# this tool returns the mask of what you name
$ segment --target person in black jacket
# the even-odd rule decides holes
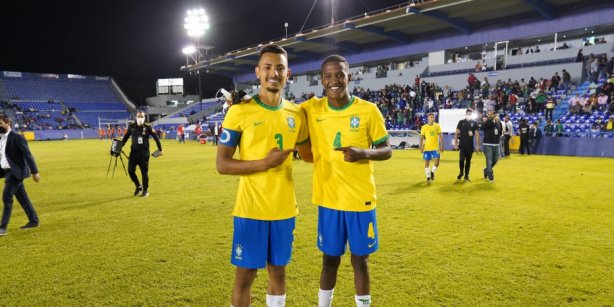
[[[149,149],[149,138],[152,137],[155,141],[160,155],[163,155],[161,143],[157,135],[154,131],[151,125],[145,123],[145,112],[139,110],[136,114],[136,123],[130,124],[122,140],[122,146],[127,143],[128,138],[132,139],[131,148],[128,165],[128,172],[131,179],[136,186],[134,196],[138,195],[142,192],[141,197],[145,197],[149,196],[148,187],[149,180],[148,175],[148,165],[150,152]],[[140,168],[142,177],[143,185],[140,185],[136,172],[136,165]]]
[[[521,119],[518,130],[519,130],[520,140],[520,148],[519,150],[522,156],[526,150],[527,155],[531,155],[531,151],[529,142],[530,136],[529,131],[529,127],[527,123],[526,119]]]
[[[464,181],[470,181],[469,176],[471,161],[474,150],[474,144],[479,144],[479,139],[478,124],[472,119],[473,109],[466,109],[466,118],[458,123],[454,137],[454,146],[455,150],[459,150],[459,174],[456,179],[460,180],[464,177]]]
[[[542,132],[539,128],[538,126],[538,122],[534,122],[530,127],[529,130],[530,144],[531,150],[534,154],[539,144],[539,142],[542,136]]]
[[[21,135],[11,130],[11,121],[6,115],[0,114],[0,178],[5,178],[5,183],[2,196],[4,205],[2,217],[0,224],[0,235],[6,235],[9,221],[12,213],[13,197],[15,196],[28,217],[29,222],[20,229],[34,228],[39,226],[39,219],[35,210],[26,192],[23,180],[31,175],[35,182],[39,182],[41,178],[34,159],[28,147],[26,139]]]
[[[502,125],[497,115],[492,111],[488,111],[488,118],[482,125],[482,129],[484,132],[483,151],[486,159],[486,167],[483,171],[485,180],[486,178],[491,182],[495,181],[494,177],[494,173],[493,169],[496,164],[498,160],[499,154],[499,146],[500,138],[502,131]]]

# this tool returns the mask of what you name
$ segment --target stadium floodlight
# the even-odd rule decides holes
[[[188,46],[187,46],[182,49],[183,54],[190,55],[195,53],[196,51],[196,47],[192,45]]]
[[[204,9],[191,9],[187,11],[187,15],[184,19],[185,23],[184,24],[184,28],[186,29],[188,36],[197,38],[203,36],[206,30],[208,30],[210,26],[209,23],[209,19]]]

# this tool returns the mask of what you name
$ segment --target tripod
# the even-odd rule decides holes
[[[111,155],[109,163],[107,173],[107,177],[109,172],[113,158],[115,158],[115,162],[112,174],[112,178],[114,177],[114,173],[117,166],[117,160],[118,156],[121,163],[126,176],[127,174],[127,173],[125,165],[123,159],[121,155],[122,153],[128,160],[128,156],[122,150],[121,153],[116,153],[112,152]]]

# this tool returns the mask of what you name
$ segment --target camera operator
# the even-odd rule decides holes
[[[133,196],[136,196],[142,192],[141,197],[145,197],[149,196],[148,189],[149,178],[148,177],[148,165],[150,152],[149,149],[149,141],[150,135],[155,141],[159,151],[159,155],[163,155],[160,139],[154,131],[151,125],[145,123],[145,112],[137,110],[135,123],[130,124],[122,140],[122,145],[126,144],[128,137],[132,139],[131,149],[129,157],[128,168],[128,172],[132,181],[137,186]],[[143,186],[140,185],[136,172],[136,166],[138,165],[141,171]]]

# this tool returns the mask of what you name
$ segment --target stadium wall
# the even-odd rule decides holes
[[[98,138],[98,131],[95,129],[68,129],[66,130],[50,130],[34,131],[34,139],[38,141],[45,140],[59,140],[63,139],[63,135],[67,134],[69,139],[89,139]]]
[[[548,155],[572,156],[593,157],[614,157],[614,139],[610,138],[589,138],[567,137],[545,137],[540,139],[539,145],[535,149],[535,153],[539,154]]]

